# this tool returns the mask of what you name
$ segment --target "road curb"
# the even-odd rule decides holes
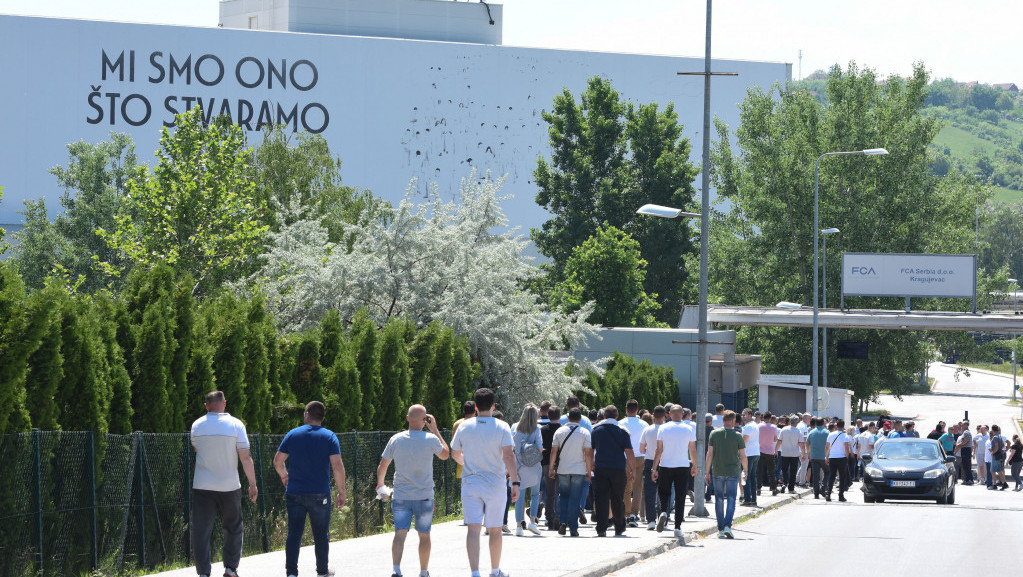
[[[602,577],[646,559],[662,554],[701,538],[705,538],[717,533],[716,526],[698,531],[689,531],[685,532],[682,540],[674,539],[625,553],[599,562],[563,575],[562,577]],[[733,520],[736,524],[756,518],[770,511],[786,505],[811,494],[812,489],[803,489],[795,494],[788,494],[781,500],[761,508],[742,510],[738,510]]]

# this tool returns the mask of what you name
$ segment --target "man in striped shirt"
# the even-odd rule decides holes
[[[240,460],[248,482],[248,494],[251,501],[256,502],[258,492],[245,424],[226,412],[226,399],[222,391],[212,391],[204,397],[207,414],[195,421],[191,428],[191,443],[196,453],[196,460],[193,482],[191,520],[192,549],[195,556],[197,573],[201,577],[208,577],[212,571],[209,544],[217,512],[222,515],[224,577],[238,577],[237,568],[240,561],[243,539],[243,528],[241,506],[241,485],[237,468]]]

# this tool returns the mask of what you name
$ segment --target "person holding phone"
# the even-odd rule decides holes
[[[377,489],[384,487],[386,474],[390,464],[394,462],[393,493],[391,503],[395,533],[392,544],[393,577],[402,577],[400,566],[406,538],[415,517],[415,527],[419,537],[420,577],[429,577],[428,567],[431,550],[430,534],[435,506],[433,460],[435,456],[441,460],[446,460],[451,452],[437,427],[435,418],[429,414],[423,405],[416,404],[409,408],[407,414],[408,429],[392,436],[384,449],[377,470]]]

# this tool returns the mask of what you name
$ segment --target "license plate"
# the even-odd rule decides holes
[[[915,487],[915,481],[911,480],[894,480],[890,482],[892,487]]]

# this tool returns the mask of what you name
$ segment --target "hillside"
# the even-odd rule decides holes
[[[936,174],[945,174],[953,169],[976,176],[991,186],[994,202],[1012,204],[1023,202],[1023,94],[1009,89],[974,83],[961,83],[951,79],[943,79],[930,83],[924,114],[942,119],[943,127],[933,142],[934,160],[933,169]],[[816,72],[807,78],[794,84],[812,91],[823,101],[826,72]]]

